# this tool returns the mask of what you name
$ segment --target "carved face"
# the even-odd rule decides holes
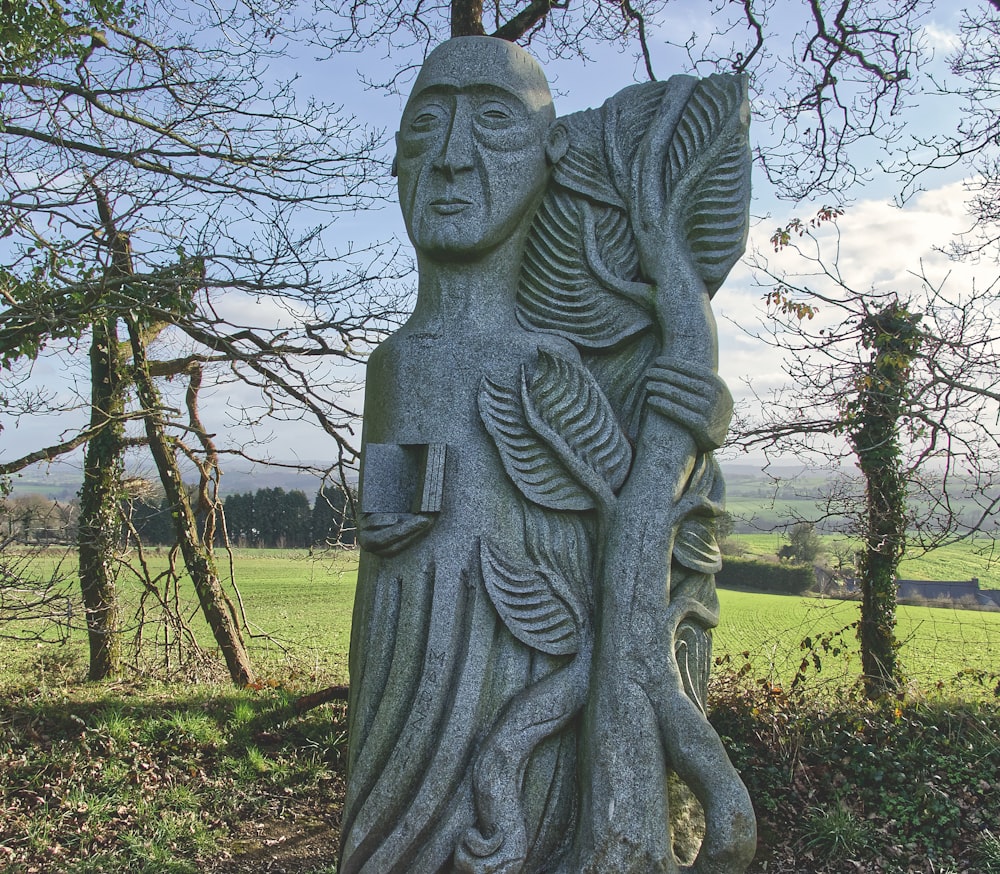
[[[538,65],[520,49],[512,55],[507,44],[492,46],[501,41],[472,39],[455,40],[456,48],[447,43],[428,58],[407,104],[396,141],[399,197],[409,236],[417,250],[434,258],[471,260],[486,253],[528,224],[549,176],[544,144],[554,110]],[[484,42],[491,54],[486,63],[474,44]]]

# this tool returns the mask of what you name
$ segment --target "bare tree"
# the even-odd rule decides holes
[[[29,641],[39,643],[60,643],[67,639],[73,618],[72,587],[66,570],[60,563],[47,574],[39,575],[35,569],[34,553],[39,547],[14,549],[14,539],[0,536],[0,640]]]
[[[929,55],[920,30],[934,9],[934,0],[842,0],[834,5],[815,0],[780,6],[758,0],[679,4],[661,0],[501,0],[485,6],[480,0],[453,0],[449,3],[398,2],[374,7],[358,0],[325,0],[319,5],[330,14],[317,26],[317,39],[334,49],[380,50],[397,62],[392,76],[375,84],[394,85],[409,74],[429,48],[448,36],[487,34],[526,44],[544,57],[588,59],[596,46],[608,43],[635,53],[638,68],[650,79],[679,70],[654,70],[654,62],[667,39],[692,72],[735,71],[749,74],[753,110],[757,116],[758,163],[779,192],[792,199],[840,192],[865,176],[852,151],[862,141],[874,141],[880,148],[899,143],[905,118],[901,113],[923,85],[920,72]],[[677,20],[704,22],[698,32],[678,31]]]
[[[1000,244],[1000,89],[1000,0],[986,0],[981,4],[972,4],[962,11],[957,46],[946,59],[951,78],[933,78],[927,87],[936,96],[960,100],[962,112],[956,129],[937,130],[930,134],[915,135],[903,159],[890,167],[903,175],[905,197],[917,191],[933,171],[958,167],[966,171],[971,219],[969,231],[947,246],[953,256],[997,255]]]
[[[718,71],[745,72],[749,78],[757,166],[779,197],[795,201],[813,197],[844,205],[865,183],[892,173],[904,200],[933,178],[934,171],[960,166],[966,171],[975,226],[955,253],[994,251],[1000,237],[1000,155],[996,133],[1000,111],[1000,3],[996,0],[963,4],[956,47],[942,65],[928,28],[953,14],[954,6],[938,0],[810,0],[779,4],[758,0],[713,0],[707,3],[660,0],[500,0],[488,5],[476,0],[371,4],[358,0],[320,0],[314,38],[332,51],[379,52],[390,71],[367,84],[393,88],[408,80],[429,48],[451,35],[486,34],[522,43],[544,58],[592,60],[598,47],[610,45],[635,57],[637,75],[651,79],[679,72],[678,65],[700,75]],[[935,106],[942,98],[962,106],[958,129],[934,129]]]
[[[857,290],[839,271],[836,256],[826,261],[820,243],[820,228],[830,229],[835,238],[831,246],[839,252],[838,211],[822,210],[812,222],[794,221],[772,237],[775,250],[791,249],[804,259],[808,270],[787,276],[757,252],[756,266],[766,286],[769,316],[756,335],[783,352],[787,384],[766,397],[757,397],[754,412],[737,421],[735,445],[768,455],[796,455],[815,466],[819,457],[839,473],[847,461],[855,461],[862,475],[854,480],[841,474],[827,498],[826,516],[849,521],[849,530],[863,541],[859,573],[863,599],[859,631],[866,693],[875,699],[897,688],[899,676],[894,635],[897,567],[905,549],[930,549],[990,529],[1000,500],[1000,438],[994,425],[1000,412],[1000,334],[992,316],[996,289],[953,291],[918,274],[911,289]]]
[[[80,570],[91,639],[91,677],[109,676],[118,669],[113,550],[121,535],[122,460],[129,447],[149,447],[174,506],[185,560],[236,683],[253,678],[211,559],[213,514],[206,514],[208,530],[199,532],[179,475],[178,452],[199,471],[204,501],[222,451],[245,452],[243,445],[218,448],[200,420],[197,398],[206,380],[239,380],[257,389],[260,401],[247,417],[311,415],[332,440],[321,452],[333,467],[352,464],[355,452],[350,432],[354,415],[328,362],[358,362],[396,310],[378,279],[392,273],[380,247],[346,254],[327,251],[327,229],[338,211],[357,209],[379,194],[378,137],[320,102],[297,105],[291,83],[271,79],[267,64],[288,48],[283,22],[293,6],[280,0],[223,10],[213,5],[145,2],[130,6],[82,1],[63,7],[11,3],[18,29],[0,63],[3,100],[0,214],[0,360],[14,372],[47,350],[68,358],[88,349],[91,371],[88,424],[48,445],[0,465],[6,474],[87,445],[80,525]],[[262,326],[245,319],[250,303],[273,302]],[[187,384],[180,410],[171,382]]]

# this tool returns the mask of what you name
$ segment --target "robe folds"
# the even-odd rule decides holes
[[[340,874],[444,874],[455,871],[454,852],[477,818],[472,769],[490,731],[517,695],[568,661],[530,649],[512,635],[496,612],[483,581],[482,544],[511,562],[523,561],[526,537],[525,501],[506,475],[476,406],[483,373],[509,377],[537,356],[539,337],[517,330],[514,341],[499,349],[488,337],[467,337],[462,355],[436,338],[403,329],[378,348],[369,363],[360,505],[362,551],[351,639],[348,788],[343,821]],[[534,748],[524,774],[521,797],[528,844],[526,874],[542,874],[559,858],[572,832],[576,791],[576,723],[572,722]],[[443,354],[466,365],[447,368],[449,385],[428,386],[421,378]],[[411,527],[416,519],[419,530],[396,542],[394,533]]]

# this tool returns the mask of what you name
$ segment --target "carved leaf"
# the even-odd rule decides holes
[[[723,513],[724,481],[717,463],[709,453],[700,457],[681,502],[683,520],[678,529],[674,544],[673,556],[682,566],[701,573],[710,574],[718,572],[722,566],[722,556],[715,533],[715,518]]]
[[[522,384],[522,398],[528,424],[548,442],[577,479],[590,487],[590,491],[619,490],[627,475],[632,462],[632,449],[609,404],[592,375],[580,364],[540,351],[537,369],[529,385],[526,379]]]
[[[560,117],[555,125],[564,129],[568,139],[567,153],[553,167],[553,180],[564,187],[577,192],[598,203],[604,203],[624,210],[626,206],[614,184],[608,169],[604,138],[604,114],[602,110],[590,109]]]
[[[548,579],[548,574],[537,567],[517,566],[503,559],[484,541],[481,545],[481,567],[486,588],[498,613],[514,637],[532,648],[551,655],[568,655],[577,652],[580,644],[579,617],[575,617],[567,603],[557,596],[553,582]],[[560,588],[569,588],[564,581],[560,581]]]
[[[604,138],[611,176],[622,190],[629,192],[631,172],[639,147],[655,116],[664,110],[664,100],[672,100],[675,93],[685,98],[684,87],[694,77],[673,77],[667,82],[650,82],[633,85],[623,89],[606,101],[602,108],[605,123]]]
[[[680,526],[674,544],[673,557],[683,566],[696,571],[709,574],[718,572],[722,566],[722,556],[714,531],[714,526],[710,518],[696,516],[688,519]]]
[[[527,424],[520,396],[516,389],[507,389],[484,377],[480,387],[479,407],[482,420],[495,442],[507,474],[524,495],[534,503],[556,510],[588,510],[595,506],[594,497],[580,485],[562,462]]]
[[[702,711],[706,713],[707,689],[711,666],[712,637],[709,631],[696,622],[682,620],[675,634],[675,655],[682,678],[684,689],[688,696]]]
[[[698,81],[671,137],[665,168],[666,190],[673,195],[671,210],[681,210],[683,228],[697,268],[710,293],[714,294],[731,268],[742,255],[747,240],[751,165],[747,129],[748,111],[745,94],[746,85],[743,76],[715,75]]]
[[[518,319],[528,328],[557,334],[584,348],[603,349],[614,347],[650,327],[653,322],[648,310],[620,294],[597,274],[584,256],[585,251],[599,251],[599,263],[628,281],[638,274],[638,258],[624,213],[613,209],[598,210],[595,228],[588,228],[584,218],[584,206],[565,190],[552,186],[535,216],[526,246],[517,296]]]
[[[593,599],[593,577],[591,543],[592,536],[585,517],[580,514],[550,511],[528,503],[525,508],[526,549],[529,560],[541,568],[553,570],[550,577],[553,581],[564,580],[570,588],[556,590],[557,595],[568,603],[576,605],[573,609],[582,616],[588,615]]]

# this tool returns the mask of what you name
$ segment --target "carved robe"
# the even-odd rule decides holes
[[[526,537],[523,498],[505,474],[496,449],[481,421],[477,400],[483,373],[506,376],[537,356],[539,339],[514,324],[507,343],[498,348],[491,335],[469,336],[401,330],[375,351],[368,367],[361,525],[383,524],[391,532],[395,515],[412,516],[424,501],[428,526],[393,555],[362,552],[352,636],[350,733],[363,741],[352,745],[341,874],[431,874],[453,870],[453,852],[475,820],[472,774],[476,751],[514,696],[553,670],[564,658],[546,655],[516,640],[500,619],[485,588],[482,569],[482,544],[516,544],[523,554]],[[529,848],[528,871],[542,871],[566,839],[575,793],[575,735],[569,729],[537,749],[528,767],[524,789]],[[445,385],[428,383],[426,373],[449,373]],[[396,494],[386,480],[410,482],[410,491]],[[566,354],[570,347],[554,338],[545,344]],[[523,561],[515,549],[506,561]]]

